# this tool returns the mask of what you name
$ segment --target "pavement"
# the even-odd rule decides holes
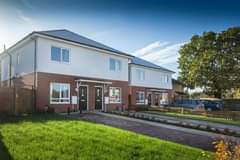
[[[227,129],[235,131],[240,133],[240,127],[239,127],[235,125],[225,124],[213,122],[204,121],[200,120],[193,120],[184,118],[169,116],[162,115],[149,113],[143,112],[139,112],[138,114],[150,115],[156,117],[158,117],[162,119],[175,121],[179,121],[192,124],[198,125],[202,125],[209,126],[215,128],[222,129],[226,129],[227,127]]]
[[[171,125],[154,122],[138,119],[127,117],[106,113],[97,112],[92,113],[76,114],[71,114],[70,116],[78,119],[92,122],[106,125],[138,133],[149,136],[182,144],[210,151],[214,150],[213,142],[217,140],[223,139],[240,142],[240,138],[219,134],[203,131],[187,128]]]

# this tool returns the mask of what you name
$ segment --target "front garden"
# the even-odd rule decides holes
[[[145,136],[131,132],[102,125],[68,118],[56,115],[36,115],[34,116],[17,117],[7,118],[0,118],[0,159],[9,160],[7,159],[18,160],[30,160],[34,159],[43,160],[58,160],[93,159],[140,159],[185,160],[199,160],[212,159],[207,157],[212,154],[204,151],[205,157],[203,154],[203,150],[182,145]]]

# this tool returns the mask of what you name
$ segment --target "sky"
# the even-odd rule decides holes
[[[240,11],[239,9],[240,1],[236,0],[145,0],[76,0],[0,0],[0,52],[2,52],[4,44],[9,47],[31,32],[36,31],[56,29],[67,29],[124,52],[135,55],[176,72],[175,79],[179,73],[177,60],[179,55],[178,51],[183,44],[188,43],[193,35],[202,33],[208,31],[220,32],[228,28],[240,25]]]

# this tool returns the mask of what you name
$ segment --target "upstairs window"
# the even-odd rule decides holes
[[[20,62],[20,54],[17,54],[17,63],[19,66]]]
[[[53,61],[62,62],[69,63],[70,61],[69,54],[69,50],[67,49],[62,48],[58,47],[51,47],[51,60]]]
[[[138,80],[142,80],[141,81],[145,80],[145,71],[138,69],[136,71]]]
[[[121,61],[116,59],[110,58],[110,70],[113,71],[121,71]]]

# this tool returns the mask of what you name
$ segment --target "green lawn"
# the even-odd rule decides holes
[[[97,124],[62,117],[55,115],[40,115],[36,116],[29,116],[25,117],[0,120],[0,159],[29,160],[56,160],[95,159],[112,159],[114,160],[121,159],[125,160],[130,159],[143,159],[150,160],[155,159],[160,160],[204,160],[202,154],[202,150],[181,145],[137,134],[119,129]]]
[[[169,112],[152,111],[145,111],[143,112],[157,114],[161,115],[170,116],[181,118],[196,120],[200,120],[205,121],[219,123],[233,125],[240,126],[240,121],[236,121],[228,119],[222,118],[208,117],[203,115],[199,115],[185,114]]]

